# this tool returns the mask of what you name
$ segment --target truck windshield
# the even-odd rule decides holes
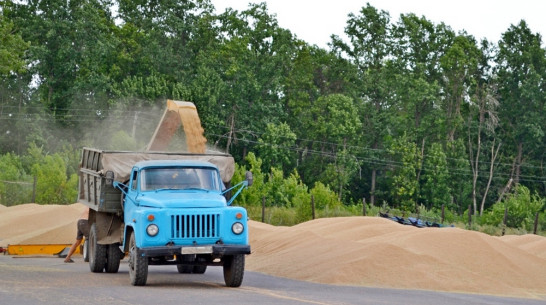
[[[195,189],[200,189],[214,191],[221,191],[222,185],[218,171],[214,168],[194,167],[190,168],[186,167],[170,167],[166,168],[163,167],[159,168],[148,168],[141,171],[141,191],[148,191],[162,189],[176,189],[180,190]]]

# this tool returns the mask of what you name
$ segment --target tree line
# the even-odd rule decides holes
[[[357,12],[348,15],[345,30],[346,40],[332,34],[328,50],[311,45],[279,25],[264,3],[250,4],[246,10],[217,12],[209,0],[154,1],[136,0],[31,0],[23,1],[1,0],[0,10],[0,152],[6,160],[15,156],[27,156],[38,150],[45,155],[68,156],[67,150],[78,151],[83,145],[109,149],[139,150],[147,143],[167,99],[186,100],[196,104],[210,147],[228,152],[243,166],[249,153],[260,159],[260,170],[273,177],[278,170],[285,178],[295,174],[306,187],[326,186],[345,207],[358,204],[364,199],[370,205],[386,205],[406,211],[439,209],[443,205],[456,214],[463,214],[471,206],[472,212],[481,215],[519,190],[541,202],[532,209],[544,210],[546,191],[545,159],[546,103],[546,53],[540,34],[532,31],[524,20],[510,26],[498,42],[477,39],[463,30],[457,33],[444,23],[434,23],[425,17],[409,13],[396,16],[367,4]],[[73,157],[65,157],[69,168],[77,168]],[[71,181],[72,170],[67,168],[65,185]],[[31,166],[18,175],[30,175]]]

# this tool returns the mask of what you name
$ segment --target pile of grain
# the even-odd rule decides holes
[[[448,291],[530,297],[546,297],[546,238],[534,235],[495,237],[481,233],[454,228],[419,228],[401,225],[387,219],[375,217],[348,217],[319,219],[291,227],[274,227],[263,223],[251,222],[250,229],[253,254],[247,260],[248,269],[287,278],[331,284]]]
[[[277,227],[253,221],[249,222],[252,254],[247,257],[247,270],[255,271],[282,277],[329,284],[465,292],[537,298],[546,298],[546,238],[534,235],[494,237],[482,233],[454,228],[419,228],[401,225],[386,219],[375,217],[345,217],[320,219],[289,227]],[[11,244],[58,243],[70,243],[75,239],[77,219],[84,208],[82,204],[41,206],[34,204],[27,204],[7,208],[0,205],[0,246]]]

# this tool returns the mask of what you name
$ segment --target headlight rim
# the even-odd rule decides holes
[[[243,223],[239,222],[236,222],[232,224],[231,229],[233,233],[237,235],[241,235],[245,230],[245,227]]]
[[[146,234],[147,232],[148,236],[153,237],[157,236],[159,232],[159,227],[155,224],[149,224],[146,228]],[[155,233],[152,231],[155,227]]]

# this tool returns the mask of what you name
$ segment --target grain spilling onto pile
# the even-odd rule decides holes
[[[186,142],[188,147],[188,151],[192,153],[205,153],[206,149],[206,139],[204,136],[204,131],[201,125],[198,113],[195,107],[184,107],[178,111],[181,119],[185,135],[186,135]]]

